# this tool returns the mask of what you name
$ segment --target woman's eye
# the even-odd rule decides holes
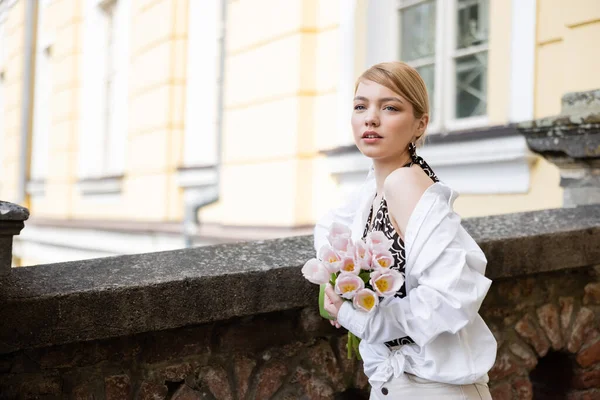
[[[398,109],[392,106],[387,106],[383,109],[390,111],[398,111]]]
[[[362,105],[355,105],[354,108],[354,110],[363,110],[366,108]]]

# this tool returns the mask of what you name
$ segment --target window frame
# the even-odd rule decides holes
[[[476,128],[489,125],[488,107],[484,115],[461,118],[455,117],[457,88],[456,69],[456,60],[461,57],[478,53],[489,52],[489,40],[484,44],[469,47],[462,49],[456,49],[457,19],[457,0],[434,0],[436,12],[435,55],[433,56],[435,68],[434,73],[434,94],[430,101],[430,107],[432,118],[428,127],[429,133],[443,133]],[[394,26],[396,42],[395,49],[395,58],[401,60],[401,40],[402,28],[400,14],[403,10],[432,0],[395,0],[394,9]],[[416,62],[406,62],[416,68],[430,63]],[[489,98],[487,92],[486,102]],[[485,66],[489,70],[489,64]]]

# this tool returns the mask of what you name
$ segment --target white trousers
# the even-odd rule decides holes
[[[436,400],[440,399],[449,400],[492,400],[492,398],[487,384],[454,385],[426,380],[410,374],[404,374],[397,378],[393,377],[379,389],[371,389],[370,400],[394,400],[398,399],[407,400],[411,399],[426,400]]]

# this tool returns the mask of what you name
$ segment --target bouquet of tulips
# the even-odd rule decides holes
[[[401,288],[404,282],[404,276],[398,271],[390,268],[394,265],[394,259],[390,250],[393,241],[389,239],[380,231],[374,231],[368,234],[366,238],[353,241],[351,237],[351,229],[342,224],[333,223],[328,233],[328,242],[318,250],[317,257],[306,262],[302,269],[303,276],[312,283],[321,285],[319,300],[320,313],[324,318],[333,319],[324,308],[324,288],[328,282],[334,287],[335,292],[348,301],[352,301],[356,309],[368,313],[373,312],[379,304],[381,298],[391,297]],[[359,338],[348,332],[348,358],[352,358],[352,352],[360,359],[358,351]]]

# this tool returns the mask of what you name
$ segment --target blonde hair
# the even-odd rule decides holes
[[[386,62],[373,65],[360,75],[355,84],[355,94],[357,90],[359,83],[364,80],[372,81],[384,86],[405,98],[413,107],[413,114],[415,118],[419,119],[425,114],[429,115],[429,100],[426,86],[422,78],[416,70],[412,67],[403,62],[397,61]],[[425,135],[425,131],[418,139],[416,145],[422,144]]]

